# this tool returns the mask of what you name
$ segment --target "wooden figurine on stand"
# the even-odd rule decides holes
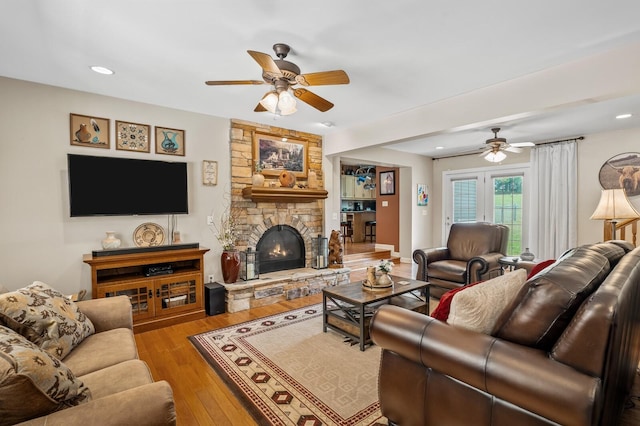
[[[329,253],[328,257],[329,263],[328,268],[343,268],[343,240],[340,231],[332,230],[331,235],[329,241]]]

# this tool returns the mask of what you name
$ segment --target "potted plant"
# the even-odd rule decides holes
[[[221,257],[221,265],[223,276],[224,283],[233,283],[237,281],[240,265],[240,258],[239,253],[235,247],[238,236],[238,223],[236,217],[231,212],[223,215],[218,226],[216,226],[218,240],[222,246],[223,250]]]
[[[393,267],[393,262],[390,260],[384,260],[384,259],[380,261],[377,269],[380,271],[380,275],[377,278],[376,282],[378,286],[392,286],[393,282],[388,274],[392,271]]]

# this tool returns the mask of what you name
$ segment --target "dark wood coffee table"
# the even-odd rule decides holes
[[[420,281],[392,276],[394,284],[391,288],[384,290],[371,290],[363,287],[361,281],[332,287],[323,288],[323,332],[330,328],[359,342],[360,350],[364,351],[366,345],[371,344],[369,333],[369,322],[375,311],[381,304],[393,304],[429,315],[429,282]]]

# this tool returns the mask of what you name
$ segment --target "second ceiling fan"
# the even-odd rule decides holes
[[[304,86],[312,86],[346,84],[350,82],[346,72],[342,70],[335,70],[305,74],[301,74],[300,68],[295,64],[285,60],[291,48],[287,45],[279,42],[273,46],[276,55],[279,59],[274,59],[268,54],[250,50],[246,52],[260,65],[263,71],[262,76],[263,80],[228,80],[206,81],[206,85],[252,85],[267,84],[272,85],[274,90],[267,92],[255,108],[255,112],[263,112],[267,111],[284,115],[288,115],[296,112],[295,99],[291,96],[290,89],[295,97],[324,113],[332,108],[334,104],[310,91],[304,88],[293,88],[298,84]]]
[[[513,145],[508,144],[505,138],[498,137],[498,133],[500,130],[500,128],[493,128],[490,130],[494,133],[494,137],[486,140],[486,145],[489,147],[479,155],[483,157],[487,160],[491,162],[499,162],[505,159],[506,155],[503,151],[511,152],[516,153],[520,153],[522,149]]]

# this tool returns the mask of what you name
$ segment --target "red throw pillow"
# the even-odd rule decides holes
[[[479,281],[474,283],[464,286],[453,289],[448,291],[441,296],[439,303],[430,316],[441,321],[446,322],[448,318],[450,311],[450,306],[454,295],[459,292],[465,289],[469,288],[478,284],[482,283],[484,281]]]
[[[541,262],[535,265],[532,269],[527,278],[528,281],[530,279],[551,264],[555,263],[555,259],[550,259]]]

